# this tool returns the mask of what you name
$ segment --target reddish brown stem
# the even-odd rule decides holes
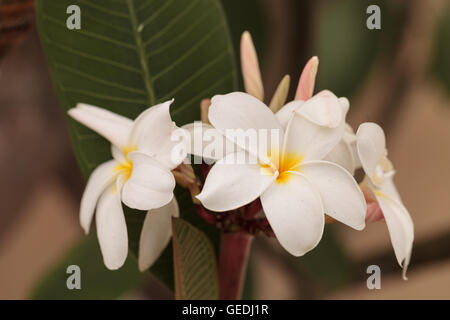
[[[225,300],[237,300],[241,298],[246,269],[253,236],[245,232],[232,232],[228,233],[222,233],[219,263],[219,298]]]
[[[202,205],[195,205],[195,209],[198,215],[205,221],[209,224],[213,224],[213,225],[217,223],[217,220],[215,216],[207,211]]]

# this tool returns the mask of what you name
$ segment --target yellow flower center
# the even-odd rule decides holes
[[[128,146],[123,148],[122,147],[122,152],[125,158],[127,158],[128,154],[132,152],[137,150],[137,146]]]
[[[377,196],[381,198],[385,197],[385,194],[383,193],[379,190],[375,190],[374,192]]]
[[[133,166],[133,165],[132,161],[127,159],[126,161],[119,164],[114,168],[114,171],[119,175],[123,175],[126,182],[130,177],[132,172]]]
[[[267,155],[270,161],[270,164],[260,164],[264,174],[274,175],[277,170],[279,172],[278,176],[275,181],[277,183],[287,183],[294,173],[292,172],[301,172],[301,162],[303,161],[304,155],[292,152],[286,152],[281,154],[277,151],[273,151]]]
[[[123,175],[126,181],[130,178],[133,168],[133,164],[132,160],[128,158],[128,154],[131,152],[135,151],[137,149],[134,145],[129,147],[123,147],[122,151],[125,161],[122,162],[115,167],[114,170],[118,175]]]

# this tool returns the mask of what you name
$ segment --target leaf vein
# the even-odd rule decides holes
[[[223,26],[221,25],[217,25],[200,40],[193,46],[170,65],[158,73],[158,74],[154,75],[153,80],[154,82],[165,74],[167,73],[193,54],[202,45],[217,31]]]
[[[205,11],[195,22],[191,24],[175,37],[173,38],[169,41],[164,43],[165,44],[160,46],[156,49],[151,51],[148,51],[147,58],[151,57],[168,48],[169,48],[185,37],[198,25],[207,17],[209,16],[209,12]]]
[[[65,87],[61,86],[61,89],[66,92],[70,92],[83,94],[89,96],[96,98],[103,99],[111,101],[120,102],[135,103],[142,104],[146,104],[146,100],[136,99],[126,98],[108,95],[103,94],[93,93],[91,91],[75,88],[69,87]]]
[[[196,1],[192,1],[188,7],[183,9],[183,10],[176,15],[166,26],[156,33],[150,38],[144,42],[144,46],[146,47],[150,44],[156,39],[162,36],[163,35],[174,25],[183,17],[188,13],[189,13],[192,8],[198,3],[198,0]]]
[[[148,97],[148,105],[150,106],[154,105],[155,99],[155,95],[151,83],[149,69],[148,64],[146,58],[145,47],[143,44],[141,34],[142,31],[138,25],[138,23],[135,11],[134,4],[133,0],[127,0],[128,7],[133,28],[136,44],[135,48],[141,64],[142,70],[142,74],[144,82]]]
[[[125,70],[131,71],[135,73],[140,73],[142,72],[138,69],[130,66],[128,66],[119,62],[100,57],[80,51],[79,51],[68,46],[63,44],[58,43],[53,41],[47,37],[44,37],[45,41],[49,44],[67,52],[69,52],[75,55],[86,58],[87,59],[96,61],[111,65]]]
[[[165,100],[169,99],[186,86],[199,77],[204,74],[210,69],[218,62],[228,55],[228,51],[227,53],[226,51],[212,60],[199,69],[189,77],[183,81],[183,82],[176,86],[176,88],[169,93],[164,96],[161,100],[165,101]]]
[[[110,86],[118,88],[123,90],[140,94],[146,95],[146,91],[134,88],[118,83],[112,81],[108,81],[100,78],[99,77],[88,74],[67,66],[58,63],[54,63],[57,68],[66,70],[67,72],[72,73],[93,81],[99,83]]]
[[[174,0],[166,0],[166,2],[150,16],[145,20],[142,22],[142,26],[144,27],[148,25],[148,24],[156,18],[158,17],[159,13],[166,9],[173,1]]]
[[[126,18],[128,19],[129,17],[127,14],[113,10],[109,9],[107,9],[107,6],[103,6],[82,0],[77,0],[82,4],[98,10],[99,11],[110,15],[119,17]]]
[[[210,91],[230,78],[230,77],[235,75],[235,71],[232,71],[227,75],[223,78],[218,81],[217,81],[194,97],[185,103],[184,105],[173,112],[172,115],[178,114],[188,107],[193,101],[198,100],[205,97],[206,94]]]
[[[125,48],[135,49],[135,46],[131,44],[111,38],[111,37],[100,35],[96,33],[87,31],[82,29],[78,30],[76,30],[76,34],[77,33],[93,38],[107,42],[109,42]],[[51,22],[64,28],[66,28],[66,25],[60,21],[52,17],[45,14],[43,14],[43,18]]]

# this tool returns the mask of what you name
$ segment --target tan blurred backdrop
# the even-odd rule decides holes
[[[349,121],[355,130],[358,124],[365,121],[382,121],[386,127],[389,155],[397,170],[396,183],[415,223],[415,248],[407,281],[401,280],[401,271],[395,262],[386,226],[383,222],[371,224],[361,233],[342,226],[338,230],[348,254],[354,261],[369,262],[380,258],[392,265],[392,271],[382,276],[382,290],[367,290],[364,278],[357,278],[345,287],[333,292],[322,292],[318,298],[361,299],[450,299],[450,293],[450,175],[450,94],[428,76],[426,71],[431,53],[431,41],[436,19],[445,1],[414,1],[415,8],[408,12],[414,19],[401,39],[399,49],[391,55],[392,68],[387,68],[383,58],[374,64],[365,83],[350,100],[351,106],[358,106],[350,115]],[[79,201],[84,183],[73,156],[63,114],[54,93],[35,27],[8,51],[0,62],[0,255],[0,299],[28,299],[31,290],[42,275],[72,246],[82,237],[77,215]],[[263,66],[264,81],[271,93],[283,73],[295,66],[297,74],[306,60],[299,61],[295,56],[285,58],[286,52],[295,52],[295,44],[291,41],[296,32],[286,20],[289,1],[266,1],[261,1],[271,25]],[[255,298],[274,299],[297,299],[303,283],[279,261],[256,243],[253,259]],[[401,93],[396,91],[398,81],[408,80]],[[361,263],[359,273],[364,273],[367,266]]]

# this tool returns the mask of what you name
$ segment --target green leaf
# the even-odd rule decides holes
[[[175,101],[171,108],[172,118],[179,126],[199,119],[199,103],[202,98],[232,91],[237,87],[237,77],[232,45],[220,1],[214,0],[120,0],[109,1],[106,7],[93,0],[36,0],[37,23],[43,48],[46,54],[55,88],[64,111],[82,102],[102,107],[133,119],[146,108],[174,97]],[[85,179],[101,163],[111,158],[109,142],[72,119],[67,118],[75,154]],[[206,232],[218,246],[218,231],[210,227],[206,231],[206,225],[195,213],[189,194],[180,188],[176,192],[182,216]],[[144,217],[142,212],[125,209],[131,251],[137,254],[139,237]],[[169,287],[173,286],[172,256],[168,247],[151,271]],[[70,30],[66,27],[67,7],[75,4],[81,8],[81,30]]]
[[[131,289],[144,281],[149,276],[138,271],[136,258],[130,256],[123,267],[116,271],[111,271],[105,268],[95,233],[84,239],[72,249],[65,256],[36,286],[36,288],[32,294],[32,299],[42,299],[46,300],[61,299],[116,299],[123,295],[126,291]],[[66,284],[67,278],[71,275],[67,273],[67,267],[71,265],[76,265],[80,267],[81,273],[81,290],[69,290]]]
[[[226,23],[219,2],[208,0],[181,0],[173,1],[159,0],[123,0],[111,1],[108,6],[100,6],[95,0],[37,0],[37,20],[42,43],[47,56],[55,86],[63,108],[67,110],[80,102],[97,105],[133,119],[148,107],[175,97],[172,113],[175,122],[180,125],[199,119],[199,103],[202,98],[233,90],[236,82],[235,64]],[[102,138],[73,120],[69,120],[69,127],[76,154],[84,175],[87,177],[98,164],[110,158],[109,144]],[[66,26],[66,8],[73,3],[81,7],[82,30],[69,30]]]
[[[205,234],[181,218],[172,218],[173,234],[173,250],[175,273],[175,295],[177,299],[201,300],[210,299],[218,299],[218,282],[217,263],[214,251],[213,245]]]

